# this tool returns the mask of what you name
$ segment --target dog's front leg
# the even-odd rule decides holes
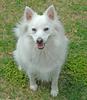
[[[38,90],[37,89],[37,86],[36,81],[34,75],[30,74],[32,75],[29,75],[30,81],[30,89],[34,91]]]
[[[56,70],[55,72],[54,70],[52,77],[51,90],[51,94],[53,97],[57,96],[58,92],[59,92],[58,89],[58,80],[60,71]]]
[[[57,79],[53,79],[51,85],[51,94],[53,97],[57,96],[58,92],[58,80]]]

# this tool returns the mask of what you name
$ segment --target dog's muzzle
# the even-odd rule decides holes
[[[45,44],[42,38],[38,38],[36,42],[38,50],[39,49],[43,49],[45,46]]]

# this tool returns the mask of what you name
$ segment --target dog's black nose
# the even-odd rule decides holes
[[[38,38],[37,41],[38,45],[39,44],[43,43],[43,39],[42,38]]]

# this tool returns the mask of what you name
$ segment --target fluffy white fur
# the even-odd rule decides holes
[[[44,15],[39,15],[30,8],[28,7],[25,8],[24,15],[21,22],[20,22],[14,30],[16,35],[18,39],[16,49],[14,52],[14,57],[16,61],[19,66],[19,69],[24,69],[28,75],[30,79],[30,88],[35,91],[37,88],[36,79],[47,81],[51,81],[51,95],[53,96],[57,96],[58,92],[58,80],[61,69],[61,67],[63,64],[65,60],[67,48],[68,41],[65,35],[64,36],[64,31],[63,27],[61,23],[57,17],[57,15],[54,7],[52,6],[51,6],[42,14]],[[41,37],[43,40],[45,44],[45,47],[42,49],[41,50],[37,48],[36,43],[38,37]],[[46,27],[50,29],[45,31],[44,32],[44,28],[46,28]],[[32,28],[36,28],[37,31],[32,31]]]

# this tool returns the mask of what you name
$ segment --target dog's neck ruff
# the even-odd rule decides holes
[[[57,67],[58,67],[59,60],[60,60],[58,55],[60,55],[55,53],[58,51],[57,49],[53,47],[54,48],[49,48],[45,47],[44,49],[40,50],[37,48],[36,49],[34,48],[31,52],[31,54],[30,59],[31,57],[30,62],[32,63],[31,66],[37,68],[39,68],[39,70],[47,72],[46,71],[52,70],[52,68]],[[57,51],[56,52],[56,50],[57,50]],[[37,66],[36,67],[36,65],[37,65]],[[46,69],[46,70],[45,71],[45,69]]]

